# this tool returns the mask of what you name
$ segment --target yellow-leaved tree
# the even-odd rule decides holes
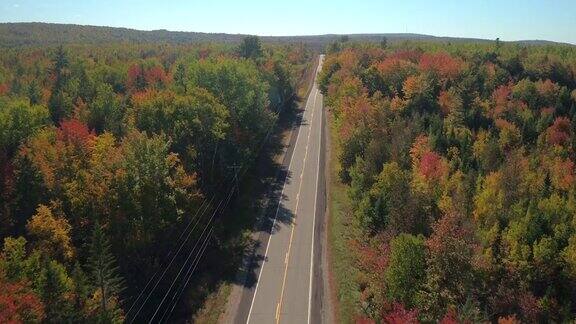
[[[65,218],[59,215],[53,214],[53,208],[40,204],[37,209],[35,214],[28,222],[26,226],[28,233],[33,239],[33,246],[44,254],[60,260],[70,260],[74,255],[74,248],[71,242],[70,236],[71,226]]]

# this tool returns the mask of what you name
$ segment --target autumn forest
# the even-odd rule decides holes
[[[72,322],[119,323],[150,318],[180,267],[166,267],[171,253],[191,250],[205,233],[197,230],[178,240],[183,228],[198,220],[200,229],[227,208],[218,195],[238,183],[232,181],[235,172],[250,175],[254,161],[283,108],[290,108],[296,97],[297,84],[311,60],[310,52],[302,46],[262,46],[258,38],[248,37],[239,45],[216,44],[190,45],[110,43],[103,45],[79,45],[5,48],[0,53],[0,316],[1,323],[68,323]],[[215,233],[219,241],[210,248],[233,251],[243,244],[240,237]],[[171,311],[193,307],[188,305],[171,305],[166,302],[157,316],[170,316]]]
[[[574,168],[576,141],[576,49],[572,46],[524,46],[496,41],[491,44],[410,43],[388,44],[384,40],[379,44],[339,42],[329,47],[320,82],[331,116],[335,191],[343,191],[342,195],[333,195],[333,231],[335,247],[336,280],[342,320],[363,323],[408,323],[413,322],[470,323],[485,322],[514,323],[570,322],[576,314],[576,181]]]

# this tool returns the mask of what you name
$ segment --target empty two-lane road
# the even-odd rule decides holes
[[[319,219],[318,215],[324,211],[323,203],[319,204],[319,186],[323,172],[323,117],[322,96],[317,87],[315,80],[306,103],[302,117],[297,129],[297,135],[287,167],[287,176],[283,179],[282,190],[268,235],[261,242],[263,251],[262,260],[256,267],[257,283],[250,288],[246,288],[243,296],[245,310],[239,309],[235,323],[315,323],[319,321],[320,296],[319,287],[323,284],[319,269],[319,236],[317,223]],[[316,77],[322,66],[323,56],[320,56]]]

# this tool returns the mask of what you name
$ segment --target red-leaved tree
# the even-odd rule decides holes
[[[43,320],[45,316],[44,310],[44,306],[36,294],[24,283],[11,283],[5,282],[0,278],[0,323],[24,323],[39,322]]]
[[[548,144],[562,146],[568,143],[570,139],[570,129],[571,125],[570,120],[566,117],[557,117],[552,126],[549,127],[546,131],[546,137]]]
[[[391,311],[384,315],[384,323],[391,324],[410,324],[419,323],[418,318],[418,310],[407,310],[403,305],[399,303],[395,303],[392,307]]]

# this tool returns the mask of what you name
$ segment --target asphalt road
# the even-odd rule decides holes
[[[255,258],[253,270],[256,277],[256,283],[244,289],[234,323],[321,323],[323,315],[323,284],[324,280],[321,253],[322,235],[325,205],[324,184],[324,131],[323,98],[317,87],[315,79],[298,126],[294,132],[296,138],[288,149],[285,158],[287,162],[286,170],[274,213],[270,217],[271,221],[266,223],[260,241],[259,258]],[[323,57],[320,56],[317,72],[321,70]]]

